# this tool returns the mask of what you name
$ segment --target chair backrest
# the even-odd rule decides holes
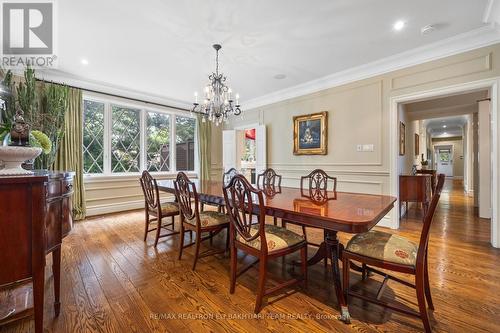
[[[423,226],[420,238],[417,256],[417,266],[422,268],[425,263],[425,257],[427,253],[428,244],[429,238],[429,234],[431,225],[436,208],[439,201],[442,189],[444,184],[445,178],[445,174],[439,174],[435,192],[434,193],[431,202],[424,219]]]
[[[198,195],[195,184],[189,180],[188,176],[183,172],[179,172],[174,183],[176,199],[178,203],[180,212],[184,218],[190,220],[196,217],[196,222],[199,226],[199,216],[198,199]],[[194,200],[194,205],[191,204]]]
[[[336,192],[337,182],[336,177],[329,176],[326,172],[320,169],[314,169],[310,174],[306,176],[302,176],[300,183],[301,193],[303,196],[307,196],[312,198],[317,197],[319,198],[324,196],[324,193],[329,190],[329,183],[331,183],[331,190]],[[306,192],[309,194],[304,195],[304,192]]]
[[[145,170],[142,174],[140,180],[141,185],[145,199],[146,209],[152,210],[156,210],[160,209],[160,203],[159,192],[156,179],[153,178],[149,172]]]
[[[274,169],[270,168],[268,168],[260,174],[258,174],[257,179],[257,185],[259,188],[274,187],[278,186],[277,187],[281,186],[281,184],[282,176],[277,174],[276,173]]]
[[[260,237],[261,251],[267,252],[267,244],[265,234],[265,209],[262,191],[254,188],[243,175],[235,175],[223,189],[226,208],[230,218],[230,226],[231,240],[233,243],[238,233],[246,242],[250,242]],[[257,232],[253,233],[252,228],[255,224],[252,219],[257,216],[258,224]]]
[[[223,180],[222,178],[223,184],[228,184],[234,176],[240,174],[235,168],[230,168],[228,171],[223,174]]]

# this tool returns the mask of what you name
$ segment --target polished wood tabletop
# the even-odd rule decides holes
[[[281,186],[262,189],[264,194],[264,204],[266,208],[266,214],[301,223],[307,226],[318,227],[328,230],[355,233],[367,232],[380,221],[393,207],[396,198],[391,196],[329,191],[324,192],[319,195],[295,188]],[[223,195],[223,181],[202,181],[193,179],[201,201],[217,204],[224,204]],[[158,181],[159,190],[174,193],[173,180]]]

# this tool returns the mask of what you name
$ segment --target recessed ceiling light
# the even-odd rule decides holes
[[[286,78],[286,75],[284,74],[277,74],[273,77],[276,79],[281,80]]]
[[[443,128],[446,128],[448,126],[444,125],[443,124]]]
[[[405,27],[406,23],[404,21],[400,20],[399,20],[395,22],[393,26],[394,30],[399,31],[400,31]]]
[[[81,59],[81,64],[86,65],[90,64],[89,63],[87,59]]]

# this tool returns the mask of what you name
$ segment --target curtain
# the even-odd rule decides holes
[[[85,192],[83,178],[83,120],[82,93],[80,89],[73,88],[69,88],[68,95],[68,101],[67,110],[65,114],[65,129],[63,138],[61,140],[53,167],[54,170],[75,171],[75,176],[73,186],[74,191],[73,198],[73,216],[76,221],[86,217]]]
[[[200,169],[199,176],[200,180],[210,180],[211,168],[211,124],[209,121],[203,122],[202,120],[202,116],[198,115],[197,130],[199,163]]]

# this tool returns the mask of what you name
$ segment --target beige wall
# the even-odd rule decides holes
[[[250,110],[243,110],[243,116],[233,118],[228,128],[253,123],[259,123],[267,126],[267,164],[281,174],[285,185],[297,186],[299,177],[318,167],[325,169],[328,173],[338,177],[340,190],[382,194],[390,193],[390,185],[389,102],[391,97],[499,76],[500,72],[500,44],[457,55],[340,86]],[[328,154],[324,156],[293,156],[293,130],[292,117],[320,111],[329,111],[328,132]],[[356,144],[374,144],[374,152],[356,152]],[[411,142],[407,147],[407,154],[413,154]]]

